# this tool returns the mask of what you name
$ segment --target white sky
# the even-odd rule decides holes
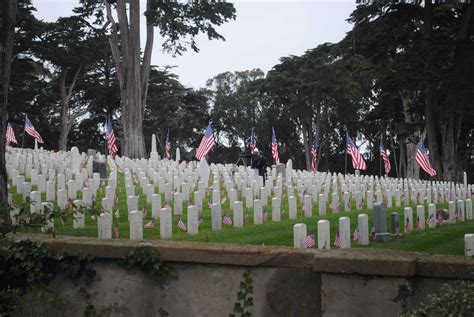
[[[176,66],[172,71],[179,75],[181,81],[184,85],[196,88],[203,87],[208,79],[222,72],[229,71],[239,71],[260,68],[266,72],[279,62],[279,58],[291,55],[301,55],[307,50],[326,42],[337,42],[343,38],[346,32],[351,29],[351,25],[345,21],[356,6],[355,0],[308,0],[304,1],[276,0],[239,0],[235,2],[237,19],[218,28],[218,32],[225,37],[226,41],[210,41],[204,36],[198,38],[199,53],[188,51],[181,56],[173,57],[161,51],[162,39],[156,35],[152,59],[152,64],[160,66],[171,65]],[[52,21],[61,16],[68,16],[72,14],[72,8],[79,4],[79,0],[33,0],[33,4],[37,9],[37,18]],[[142,49],[144,46],[144,34],[142,34]],[[145,8],[144,0],[139,0],[143,3],[140,7]]]

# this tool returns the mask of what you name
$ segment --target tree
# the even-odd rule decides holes
[[[107,21],[103,27],[110,25],[110,43],[112,54],[116,64],[120,86],[123,137],[122,150],[123,154],[131,158],[140,158],[146,155],[143,131],[143,116],[147,97],[154,32],[154,27],[158,27],[160,34],[166,39],[162,45],[164,49],[175,54],[182,54],[189,46],[195,51],[199,51],[194,38],[200,33],[206,33],[209,39],[223,39],[223,37],[213,28],[235,18],[235,10],[232,4],[224,2],[200,1],[183,3],[176,1],[147,0],[146,9],[146,43],[142,57],[140,50],[140,1],[117,0],[104,2],[106,10]],[[97,0],[83,0],[82,7],[77,9],[84,15],[89,16],[95,15],[97,24],[103,22],[102,2]],[[115,8],[117,23],[113,14]],[[129,12],[127,15],[127,3]]]
[[[2,30],[0,34],[0,57],[1,63],[0,78],[1,82],[0,99],[1,114],[0,115],[0,199],[2,201],[7,201],[8,195],[6,165],[5,159],[6,143],[6,137],[5,133],[6,129],[6,124],[8,117],[8,107],[9,103],[8,99],[8,95],[10,87],[10,75],[14,46],[14,39],[17,10],[17,0],[7,0],[2,3],[1,22]],[[9,218],[7,213],[5,217]]]

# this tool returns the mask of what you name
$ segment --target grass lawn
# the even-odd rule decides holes
[[[351,223],[351,235],[357,223],[357,214],[366,213],[369,217],[369,228],[372,227],[372,211],[365,208],[360,211],[355,211],[355,205],[353,201],[352,212],[346,213],[342,210],[337,214],[332,214],[331,210],[327,207],[327,214],[319,217],[318,210],[318,204],[313,204],[313,216],[307,218],[303,216],[300,203],[298,199],[298,220],[288,220],[288,199],[284,192],[281,203],[282,221],[277,223],[271,221],[271,199],[268,200],[269,204],[266,208],[268,212],[268,222],[260,225],[253,225],[253,210],[249,210],[250,223],[239,229],[223,224],[223,229],[218,232],[211,231],[211,214],[207,202],[212,198],[208,194],[203,202],[203,223],[199,229],[199,234],[191,236],[177,228],[178,216],[173,216],[173,240],[182,241],[195,241],[202,242],[289,246],[293,246],[293,225],[297,223],[306,223],[308,230],[308,234],[313,233],[317,234],[317,221],[323,219],[330,220],[330,230],[331,238],[333,242],[338,228],[338,217],[349,216]],[[413,233],[401,236],[386,243],[376,243],[372,242],[367,246],[361,246],[356,242],[352,241],[352,247],[365,247],[424,252],[432,254],[464,255],[464,233],[474,233],[474,220],[467,221],[438,227],[434,230],[428,229],[421,231],[414,229]],[[59,224],[59,219],[55,223],[56,234],[63,235],[97,237],[98,233],[96,220],[92,219],[90,213],[86,211],[86,227],[81,229],[72,229],[72,219],[68,219],[63,226]],[[119,231],[120,239],[129,239],[129,224],[127,220],[127,207],[125,185],[123,174],[119,174],[119,180],[118,184],[120,188],[118,204],[113,209],[120,208]],[[154,229],[144,229],[144,240],[159,239],[159,219]],[[403,207],[387,209],[387,228],[390,228],[390,213],[395,211],[400,213],[400,229],[403,234]],[[146,204],[146,198],[137,185],[136,190],[139,197],[139,210]],[[12,187],[11,191],[17,203],[22,201],[21,195],[16,194],[16,188]],[[222,207],[223,215],[226,211],[231,215],[228,199]],[[148,214],[144,224],[151,220],[151,205],[147,205]],[[99,204],[104,195],[105,190],[97,194],[97,200]],[[183,208],[184,212],[182,219],[187,225],[186,208]],[[447,208],[447,204],[438,204],[436,208]],[[412,206],[414,210],[414,219],[416,219],[416,206]],[[45,196],[43,192],[41,201],[45,201]],[[78,192],[79,200],[82,192]],[[187,200],[182,205],[187,206]],[[426,206],[425,210],[426,216],[428,212]],[[37,189],[34,185],[32,190]],[[164,201],[164,194],[161,199]]]

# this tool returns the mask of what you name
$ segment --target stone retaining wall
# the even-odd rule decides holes
[[[245,271],[250,269],[253,282],[254,305],[251,310],[255,316],[398,316],[402,311],[402,302],[417,302],[438,289],[442,284],[451,282],[457,279],[474,280],[474,258],[454,256],[433,256],[419,253],[391,251],[375,249],[354,249],[323,251],[312,249],[303,250],[284,247],[274,247],[156,241],[140,243],[149,245],[159,251],[163,260],[171,262],[177,273],[177,278],[162,287],[146,275],[137,271],[127,271],[118,265],[118,260],[139,243],[125,240],[102,240],[79,237],[60,237],[54,239],[48,236],[23,234],[10,237],[14,239],[42,239],[48,247],[57,252],[64,251],[73,255],[89,253],[97,258],[94,265],[99,278],[89,289],[96,312],[103,316],[228,316],[236,301],[240,282]],[[85,300],[77,294],[77,287],[59,278],[52,285],[71,302],[60,306],[35,301],[34,297],[30,296],[18,315],[82,316],[86,306]]]

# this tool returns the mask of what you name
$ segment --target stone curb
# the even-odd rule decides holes
[[[106,259],[119,259],[124,257],[131,248],[139,246],[149,246],[159,251],[164,261],[245,266],[304,268],[311,269],[316,272],[337,273],[354,273],[364,275],[371,275],[409,277],[428,277],[462,279],[474,279],[474,258],[458,256],[432,255],[421,253],[364,248],[324,251],[316,249],[299,249],[277,246],[264,246],[183,242],[154,240],[141,242],[126,240],[101,240],[94,238],[83,237],[61,236],[54,238],[48,235],[40,234],[22,234],[8,235],[10,240],[23,240],[27,239],[43,241],[53,252],[66,252],[71,255],[90,254],[97,258]]]

